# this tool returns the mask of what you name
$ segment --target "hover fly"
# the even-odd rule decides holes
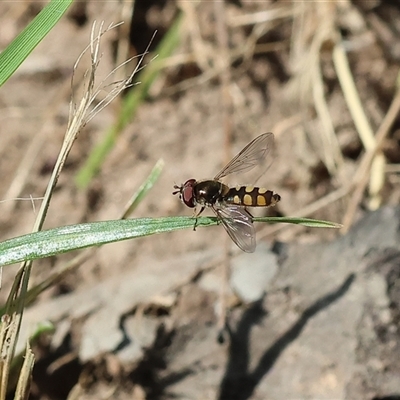
[[[245,207],[266,207],[273,206],[282,199],[278,194],[264,188],[249,186],[238,186],[231,188],[219,180],[231,174],[249,171],[263,162],[273,145],[274,137],[272,133],[266,133],[257,137],[245,147],[211,180],[196,181],[195,179],[190,179],[180,186],[175,185],[173,195],[178,194],[183,203],[190,208],[194,208],[199,205],[201,210],[196,214],[196,218],[203,212],[206,207],[210,207],[216,215],[235,244],[245,252],[254,252],[256,247],[255,232],[252,215],[247,211]]]

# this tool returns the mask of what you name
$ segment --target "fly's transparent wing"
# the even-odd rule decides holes
[[[274,135],[271,133],[264,133],[256,138],[251,142],[240,152],[217,174],[214,179],[218,180],[230,174],[235,173],[242,172],[246,172],[250,170],[265,159],[268,153],[273,147],[274,139]]]
[[[222,207],[213,206],[212,208],[232,240],[240,249],[246,252],[251,253],[255,251],[256,246],[255,231],[251,215],[243,208],[232,205],[227,205]]]

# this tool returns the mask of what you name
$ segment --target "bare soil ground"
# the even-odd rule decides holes
[[[48,319],[57,325],[54,337],[44,339],[36,349],[37,361],[33,376],[31,399],[282,399],[297,398],[330,399],[400,399],[400,336],[400,284],[399,205],[400,120],[397,116],[383,137],[381,159],[358,176],[366,151],[376,145],[368,133],[378,132],[396,95],[400,56],[400,5],[392,1],[226,1],[221,14],[220,2],[136,1],[134,10],[124,10],[118,2],[78,1],[0,91],[0,177],[0,236],[2,240],[30,232],[36,214],[31,199],[42,196],[63,139],[68,117],[72,68],[81,51],[88,45],[93,20],[125,24],[104,37],[100,73],[106,75],[117,61],[143,52],[155,30],[159,30],[151,47],[155,49],[179,12],[183,13],[180,42],[132,120],[120,136],[88,190],[78,190],[74,179],[91,151],[112,124],[119,109],[118,100],[94,118],[77,139],[60,180],[49,211],[45,228],[118,218],[126,203],[160,157],[166,163],[160,179],[132,217],[188,215],[192,212],[171,195],[174,183],[214,177],[228,159],[259,134],[271,131],[275,134],[276,150],[274,162],[259,183],[280,194],[282,199],[269,215],[304,216],[346,223],[349,233],[284,225],[258,226],[258,251],[252,256],[233,250],[231,286],[226,290],[229,304],[228,325],[224,343],[217,343],[222,268],[226,246],[231,246],[222,227],[177,232],[108,245],[97,250],[80,268],[45,293],[27,310],[21,335],[26,338],[36,322]],[[41,1],[0,3],[0,49],[4,48],[41,9]],[[68,254],[34,262],[32,284],[37,283],[75,255]],[[360,113],[348,111],[355,102],[343,72],[343,53],[347,58],[357,93],[371,129],[362,125]],[[4,268],[0,298],[6,300],[17,266]],[[370,182],[359,202],[353,195],[355,186],[365,175]]]

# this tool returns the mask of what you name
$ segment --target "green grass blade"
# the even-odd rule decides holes
[[[145,218],[107,221],[72,225],[29,234],[8,240],[0,243],[0,266],[11,264],[27,260],[33,260],[83,248],[166,232],[189,228],[193,230],[194,218],[190,217],[165,217],[163,218]],[[258,217],[253,220],[257,222],[301,224],[308,227],[339,228],[342,226],[332,222],[292,217]],[[197,219],[198,227],[218,224],[217,217],[202,217]]]
[[[52,0],[31,22],[7,47],[0,55],[0,85],[1,87],[22,63],[32,51],[43,39],[47,34],[61,18],[70,5],[72,4],[73,0]]]
[[[279,223],[286,223],[302,225],[307,227],[320,228],[335,228],[337,229],[343,226],[340,224],[328,221],[310,219],[306,218],[290,217],[255,217],[253,220],[256,222]]]
[[[180,229],[190,228],[193,229],[194,223],[194,219],[189,217],[167,217],[163,218],[146,218],[108,221],[91,223],[87,223],[62,227],[29,234],[8,240],[0,243],[0,266],[15,263],[26,260],[32,260],[88,247],[160,233],[174,231]],[[198,226],[203,226],[216,224],[216,219],[204,217],[198,220]]]
[[[157,58],[153,60],[143,69],[138,78],[139,84],[132,88],[123,100],[120,114],[117,121],[108,131],[103,141],[93,149],[86,162],[77,175],[76,180],[78,187],[85,188],[92,178],[96,174],[107,155],[114,146],[116,140],[119,134],[132,120],[139,106],[147,96],[149,90],[162,68],[164,60],[171,55],[172,51],[176,48],[180,40],[180,29],[182,16],[178,16],[174,23],[162,40],[155,51]]]
[[[161,159],[159,159],[153,168],[149,175],[139,188],[134,194],[128,203],[128,206],[123,214],[122,219],[124,219],[128,217],[140,203],[154,185],[154,184],[158,179],[161,173],[164,166],[164,161]]]

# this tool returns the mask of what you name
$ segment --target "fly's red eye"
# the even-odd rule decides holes
[[[182,188],[181,192],[182,194],[182,200],[187,207],[194,208],[195,206],[195,200],[193,191],[193,187],[197,180],[193,179],[189,179],[191,180],[186,181]]]

